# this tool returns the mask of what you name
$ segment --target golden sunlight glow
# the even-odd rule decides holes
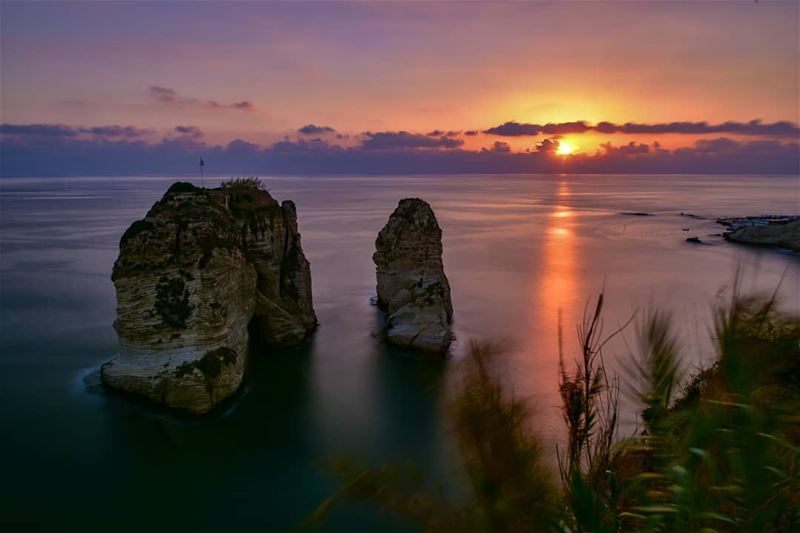
[[[572,154],[577,147],[567,142],[561,141],[558,146],[557,150],[557,154],[562,155],[568,155]]]

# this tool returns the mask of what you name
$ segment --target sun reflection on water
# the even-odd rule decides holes
[[[543,317],[545,323],[548,324],[547,331],[557,331],[557,318],[559,309],[571,309],[576,298],[576,271],[577,267],[576,238],[573,227],[575,213],[566,204],[570,198],[569,184],[565,181],[560,181],[556,195],[556,204],[550,214],[541,252],[542,266],[540,277],[538,302],[547,307]]]
[[[524,354],[526,374],[523,378],[528,389],[536,391],[534,399],[539,415],[536,420],[537,426],[546,442],[553,444],[559,441],[562,430],[558,413],[558,398],[556,382],[558,378],[558,338],[559,316],[561,316],[564,334],[565,357],[571,358],[573,337],[569,332],[574,331],[575,309],[579,307],[576,300],[580,297],[578,290],[579,262],[577,236],[575,232],[576,222],[576,212],[570,205],[570,189],[568,181],[564,180],[557,185],[552,209],[547,217],[540,247],[537,252],[535,279],[531,296],[531,329],[538,341],[528,346]]]

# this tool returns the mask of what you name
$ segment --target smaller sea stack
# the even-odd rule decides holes
[[[401,201],[376,239],[376,251],[373,256],[377,277],[377,304],[388,313],[383,331],[388,342],[424,352],[445,353],[453,338],[451,326],[453,312],[449,282],[444,272],[442,258],[442,232],[433,211],[428,203],[418,198],[408,198]]]

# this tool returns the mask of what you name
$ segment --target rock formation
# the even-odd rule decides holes
[[[401,201],[378,236],[376,242],[376,251],[373,258],[377,268],[377,302],[388,314],[383,332],[390,343],[424,351],[442,353],[446,351],[452,339],[451,323],[453,314],[449,284],[443,269],[441,231],[430,205],[418,198],[408,198]]]
[[[785,223],[751,224],[741,225],[724,234],[724,238],[730,241],[741,243],[784,247],[800,253],[800,219],[794,219]]]
[[[242,381],[248,354],[248,327],[258,328],[268,344],[285,345],[302,342],[318,324],[312,305],[310,269],[300,244],[295,207],[289,200],[279,204],[254,179],[235,180],[215,189],[198,188],[188,183],[175,183],[144,217],[127,228],[120,241],[120,253],[111,275],[117,294],[117,318],[114,325],[119,337],[119,355],[101,367],[103,382],[114,388],[138,394],[167,405],[197,413],[205,412],[235,392]]]

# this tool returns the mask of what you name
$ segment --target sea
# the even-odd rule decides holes
[[[457,499],[464,487],[448,406],[472,341],[503,346],[497,365],[509,391],[532,406],[531,429],[541,437],[550,464],[564,436],[558,394],[559,326],[567,366],[578,353],[576,326],[604,294],[603,330],[609,335],[630,321],[604,348],[603,356],[609,375],[622,377],[620,436],[637,430],[637,406],[630,372],[638,350],[635,323],[655,308],[671,313],[687,376],[713,361],[713,309],[729,300],[736,284],[742,293],[777,294],[784,310],[800,312],[800,255],[786,251],[728,243],[716,217],[800,213],[800,178],[793,176],[617,175],[418,175],[410,176],[263,176],[263,182],[275,199],[296,202],[303,248],[311,264],[314,304],[321,326],[305,345],[279,350],[253,345],[246,381],[238,395],[205,417],[191,417],[104,389],[98,367],[117,352],[114,288],[110,276],[122,232],[141,217],[175,180],[215,186],[223,177],[122,177],[0,178],[0,527],[4,531],[286,531],[295,528],[340,487],[331,465],[344,461],[363,466],[409,464]],[[371,301],[375,293],[374,240],[401,198],[421,197],[432,205],[443,231],[444,266],[452,288],[456,341],[448,358],[422,356],[384,345],[376,334],[383,318]],[[343,504],[332,509],[325,531],[406,531],[410,526],[364,504]]]

